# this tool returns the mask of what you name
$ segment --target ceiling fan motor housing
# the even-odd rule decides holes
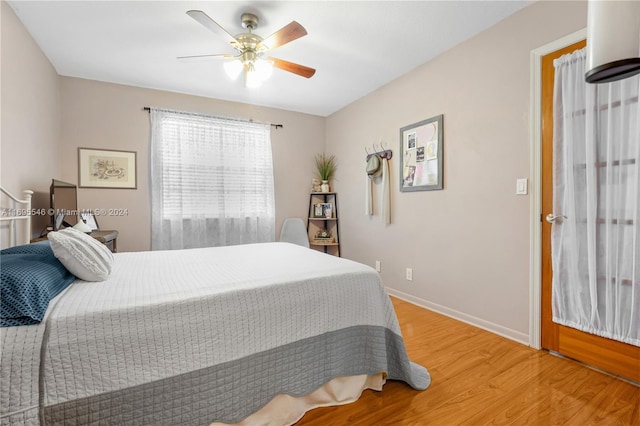
[[[239,51],[250,50],[257,52],[258,50],[257,48],[259,43],[263,40],[262,37],[256,35],[251,33],[243,33],[236,36],[237,43],[235,46]]]
[[[259,19],[257,16],[251,13],[243,13],[241,16],[242,27],[250,30],[254,30],[258,27]]]

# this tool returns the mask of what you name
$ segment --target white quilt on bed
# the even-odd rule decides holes
[[[116,254],[111,276],[104,282],[77,281],[52,303],[47,314],[42,369],[42,406],[49,406],[142,385],[233,361],[326,333],[360,325],[384,327],[400,336],[396,317],[377,273],[368,266],[286,243],[269,243],[232,247]],[[30,374],[9,372],[3,364],[3,375],[12,374],[12,397],[2,397],[3,415],[24,409],[36,403],[33,383],[17,384],[19,380],[29,380]],[[3,338],[3,357],[19,341],[22,334],[41,332],[43,325],[10,328]],[[423,388],[428,386],[428,372],[421,379]],[[270,369],[269,360],[254,368]],[[26,369],[33,369],[35,364],[26,362]],[[3,383],[2,392],[9,391]],[[250,374],[242,380],[252,380]]]

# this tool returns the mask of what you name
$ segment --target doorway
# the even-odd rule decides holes
[[[541,57],[540,65],[541,89],[540,107],[541,111],[541,157],[540,180],[541,185],[540,230],[540,265],[541,269],[540,282],[541,291],[540,314],[540,339],[541,347],[636,382],[640,382],[640,348],[629,344],[601,337],[557,324],[552,321],[551,302],[551,285],[552,275],[551,252],[551,224],[544,220],[547,214],[553,213],[553,179],[552,175],[553,157],[553,107],[554,73],[553,60],[585,46],[585,40],[555,50]]]

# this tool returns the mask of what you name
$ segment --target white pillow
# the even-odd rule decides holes
[[[73,228],[66,228],[60,231],[47,233],[47,236],[50,241],[51,247],[56,258],[76,277],[86,281],[103,281],[107,279],[111,271],[113,260],[113,255],[106,246],[88,235]]]

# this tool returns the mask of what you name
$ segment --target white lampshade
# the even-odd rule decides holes
[[[224,63],[224,67],[225,71],[230,78],[234,80],[236,80],[243,69],[244,68],[243,64],[240,60],[236,59]]]
[[[259,58],[254,61],[249,63],[245,68],[245,87],[250,88],[256,88],[261,86],[263,81],[267,80],[271,76],[273,69],[272,63],[263,59]]]
[[[640,72],[640,1],[623,1],[589,0],[588,5],[587,44],[587,71],[585,78],[588,83],[605,83],[630,77]]]

